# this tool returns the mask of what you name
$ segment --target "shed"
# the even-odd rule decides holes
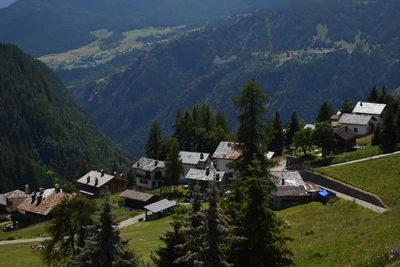
[[[335,153],[341,153],[350,151],[354,150],[354,146],[356,146],[356,141],[357,133],[354,132],[351,128],[346,125],[336,128],[334,128],[334,132],[337,143],[334,148]]]
[[[177,201],[172,201],[165,199],[160,200],[149,205],[144,206],[145,212],[145,220],[152,220],[160,218],[165,216],[171,213],[172,208],[177,205]]]
[[[159,200],[159,196],[153,195],[148,193],[140,192],[141,191],[126,190],[119,195],[123,198],[124,198],[126,207],[141,209],[145,208],[143,207],[145,206],[155,202]]]

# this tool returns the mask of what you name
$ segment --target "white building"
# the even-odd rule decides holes
[[[364,115],[370,115],[374,118],[372,120],[373,126],[373,128],[382,122],[383,114],[385,107],[386,109],[386,104],[366,102],[358,101],[352,112],[353,114]]]
[[[139,189],[152,189],[157,188],[161,186],[163,182],[163,178],[165,177],[165,165],[164,161],[157,160],[148,158],[142,157],[131,167],[134,169],[135,180],[136,178],[136,184]]]
[[[365,115],[353,114],[343,113],[339,120],[339,124],[347,126],[352,130],[359,136],[362,136],[370,134],[373,128],[374,122],[372,121],[376,121],[372,115]]]
[[[223,141],[221,142],[220,142],[217,148],[212,156],[212,158],[215,162],[215,167],[218,171],[222,171],[227,173],[229,177],[233,177],[235,172],[235,170],[227,166],[232,162],[232,161],[236,159],[241,155],[241,151],[238,150],[234,147],[238,144],[233,142],[227,142]]]
[[[179,154],[180,159],[181,159],[184,170],[183,176],[182,174],[179,181],[183,183],[185,182],[185,177],[191,168],[192,169],[205,169],[207,165],[208,166],[210,165],[210,161],[211,161],[209,153],[193,152],[185,151],[181,151]]]

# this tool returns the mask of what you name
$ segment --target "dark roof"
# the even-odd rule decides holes
[[[334,128],[334,133],[338,136],[344,140],[349,140],[357,137],[357,133],[354,132],[350,127],[346,126],[340,126],[342,127]]]
[[[136,200],[145,202],[155,196],[153,195],[148,193],[140,192],[141,191],[126,190],[119,195],[122,197],[128,199]]]
[[[177,204],[176,201],[170,201],[166,199],[164,199],[153,203],[149,205],[144,206],[145,209],[150,211],[154,213],[157,213],[161,211],[165,210],[174,206]]]
[[[331,121],[338,121],[340,118],[340,116],[336,114],[333,114],[330,118]]]
[[[145,171],[153,171],[157,169],[164,169],[165,167],[165,162],[163,161],[158,160],[144,157],[141,157],[132,167],[132,168]]]
[[[61,193],[57,193],[53,190],[54,191],[46,191],[52,189],[47,189],[43,195],[43,197],[39,204],[38,202],[37,204],[37,196],[39,196],[39,192],[38,194],[37,192],[36,199],[32,204],[32,198],[30,197],[26,198],[23,202],[19,204],[17,208],[22,212],[28,212],[45,216],[49,214],[53,209],[55,207],[65,198],[71,196],[70,194]]]

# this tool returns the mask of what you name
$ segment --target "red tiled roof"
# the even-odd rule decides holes
[[[32,204],[32,199],[33,198],[29,197],[26,199],[17,207],[19,211],[33,213],[45,216],[49,214],[53,209],[56,206],[65,198],[71,196],[70,194],[60,193],[53,192],[45,198],[41,200],[41,201],[38,205],[36,199]]]

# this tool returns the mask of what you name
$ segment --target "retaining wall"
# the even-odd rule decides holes
[[[350,185],[344,183],[333,179],[324,175],[304,170],[301,170],[300,173],[304,181],[309,181],[319,185],[323,187],[329,188],[336,191],[364,201],[383,208],[387,208],[386,207],[382,200],[377,196],[371,193],[363,191]]]

